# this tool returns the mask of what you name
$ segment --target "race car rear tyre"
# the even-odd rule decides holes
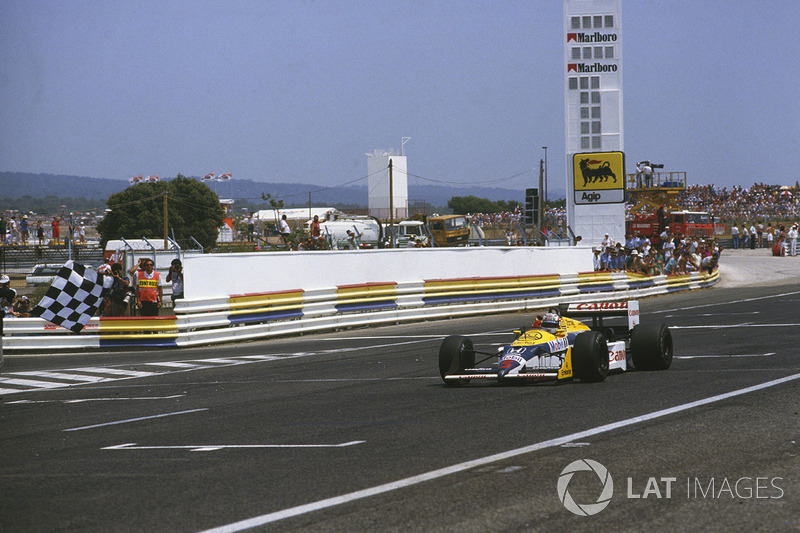
[[[449,336],[442,342],[439,352],[439,363],[440,375],[447,385],[456,385],[469,380],[449,381],[444,379],[446,375],[462,373],[466,369],[474,367],[475,361],[475,354],[472,341],[466,337],[458,336]]]
[[[635,326],[631,332],[630,345],[631,355],[634,367],[638,370],[665,370],[670,367],[673,355],[673,345],[671,333],[668,327],[663,324],[640,324]]]
[[[577,335],[572,349],[572,363],[575,376],[583,382],[600,382],[604,380],[608,372],[609,366],[609,353],[607,343],[605,339],[601,333],[594,331],[588,331]]]

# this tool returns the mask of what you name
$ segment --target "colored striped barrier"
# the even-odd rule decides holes
[[[113,317],[93,318],[81,334],[76,334],[38,318],[5,319],[4,349],[12,353],[19,352],[136,347],[162,348],[179,347],[248,340],[316,331],[502,312],[537,310],[558,303],[588,300],[615,300],[650,296],[713,286],[721,278],[717,269],[712,273],[699,273],[653,276],[621,272],[597,272],[523,276],[434,279],[400,283],[388,282],[345,285],[330,288],[298,289],[265,293],[241,294],[206,300],[178,300],[172,317]]]

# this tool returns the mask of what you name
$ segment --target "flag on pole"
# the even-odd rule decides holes
[[[218,178],[219,181],[226,181],[232,179],[232,173],[230,172],[226,172],[228,173],[221,174]]]
[[[77,264],[70,260],[61,268],[45,295],[38,304],[31,312],[32,316],[37,316],[74,332],[79,333],[96,313],[104,296],[110,288],[114,280],[113,276],[105,276],[81,264]]]
[[[144,178],[143,177],[142,175],[141,175],[130,178],[129,180],[131,184],[137,184],[142,182]]]
[[[214,179],[215,178],[215,174],[212,172],[203,177],[201,180],[202,181],[209,181]]]
[[[145,181],[150,182],[156,182],[160,180],[160,177],[157,175],[149,175],[145,180]]]

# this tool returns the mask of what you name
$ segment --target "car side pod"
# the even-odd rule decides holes
[[[577,335],[572,348],[572,363],[574,371],[574,375],[583,382],[600,382],[604,380],[608,373],[609,369],[609,352],[607,342],[601,333],[596,331],[587,331]]]
[[[667,326],[663,324],[638,324],[631,330],[630,341],[630,349],[633,366],[638,370],[665,370],[670,367],[673,356],[673,345],[671,332]]]
[[[448,336],[441,344],[439,352],[439,364],[440,374],[446,385],[452,386],[456,386],[469,381],[468,379],[462,380],[446,380],[445,377],[449,374],[462,374],[466,369],[473,368],[475,364],[475,354],[472,341],[468,338],[461,336]]]

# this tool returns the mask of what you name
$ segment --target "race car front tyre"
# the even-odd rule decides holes
[[[458,336],[449,336],[442,342],[439,352],[439,364],[440,374],[443,380],[447,374],[457,374],[461,373],[466,369],[474,367],[475,361],[475,354],[472,341],[466,337]],[[460,384],[460,381],[449,381],[445,380],[445,384]]]
[[[588,331],[577,335],[574,342],[572,350],[572,363],[575,376],[583,382],[600,382],[604,380],[608,372],[609,366],[609,354],[607,342],[601,333],[594,331]]]
[[[668,327],[663,324],[640,324],[635,326],[631,332],[630,343],[631,355],[634,367],[638,370],[665,370],[670,367],[673,355],[673,346],[671,333]]]

